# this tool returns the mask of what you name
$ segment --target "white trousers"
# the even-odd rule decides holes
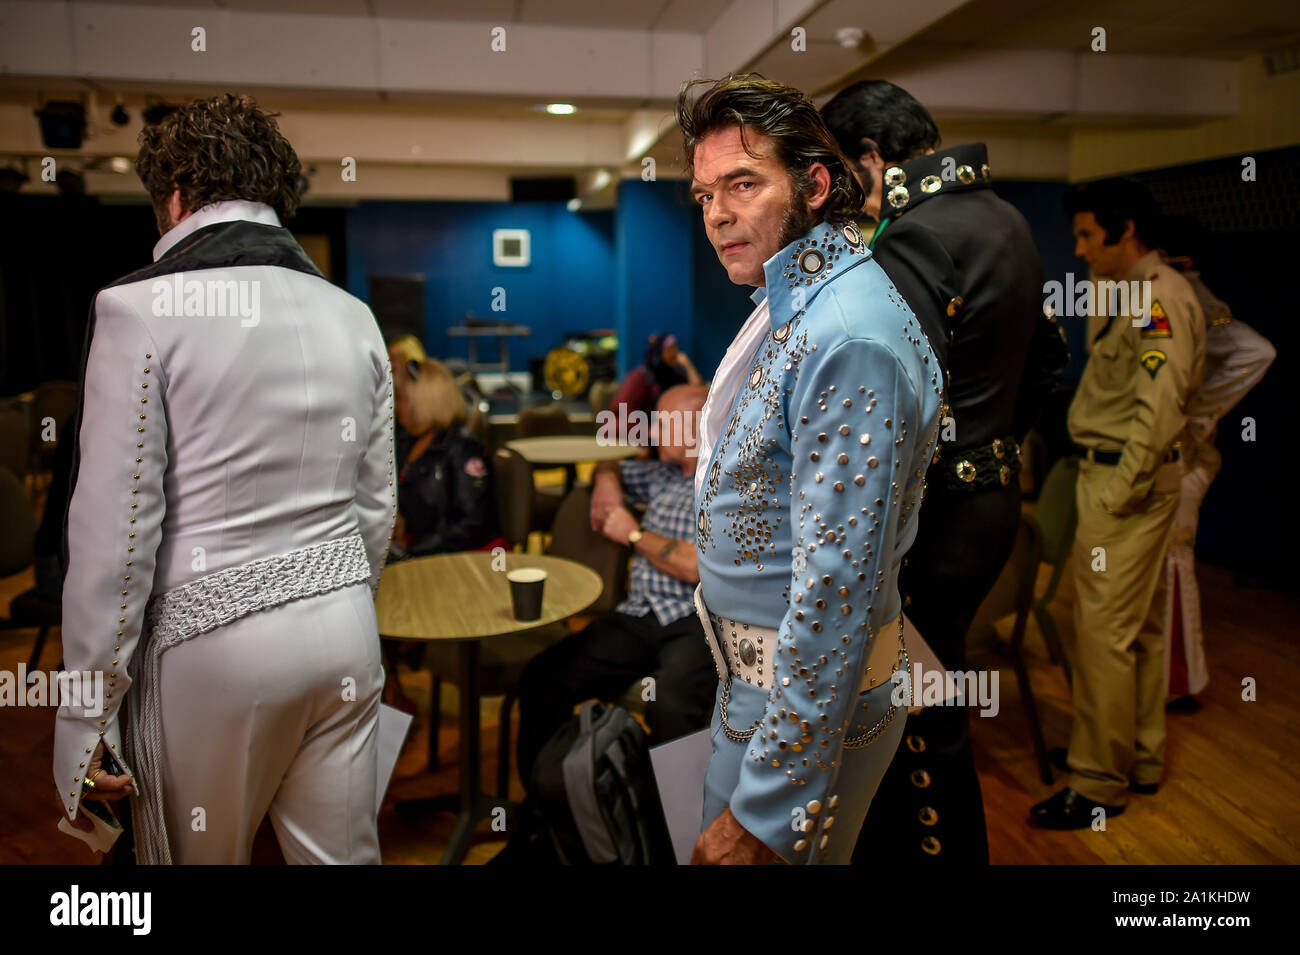
[[[1205,658],[1199,590],[1195,574],[1194,545],[1202,502],[1218,469],[1217,452],[1212,458],[1202,452],[1181,477],[1179,505],[1171,528],[1166,557],[1165,574],[1157,597],[1165,601],[1166,695],[1178,696],[1200,693],[1208,683],[1208,670]],[[1186,683],[1174,678],[1172,671],[1176,654],[1184,658],[1186,669]],[[1179,655],[1174,645],[1175,630],[1182,645]]]
[[[371,589],[363,583],[252,614],[167,650],[161,658],[160,683],[164,762],[163,792],[172,857],[177,864],[248,864],[256,830],[268,812],[287,863],[379,864],[376,793],[379,702],[384,678]]]

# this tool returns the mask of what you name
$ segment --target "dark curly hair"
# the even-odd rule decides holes
[[[249,97],[226,94],[203,100],[195,100],[171,112],[157,124],[144,126],[139,136],[140,149],[135,168],[150,195],[156,209],[164,209],[173,190],[179,188],[182,207],[191,212],[222,200],[242,200],[265,203],[273,208],[282,221],[292,217],[301,201],[302,166],[295,152],[279,130],[272,113],[265,112]]]
[[[700,79],[682,84],[677,103],[677,122],[683,134],[687,173],[693,175],[695,149],[705,136],[723,129],[739,126],[743,149],[753,156],[744,134],[748,128],[764,134],[773,141],[776,155],[788,171],[797,194],[807,196],[814,186],[808,172],[811,164],[822,163],[831,174],[831,191],[819,214],[830,223],[848,222],[860,214],[866,197],[847,160],[813,104],[803,92],[754,74],[730,74],[718,81]],[[712,84],[692,102],[691,93],[697,86]]]

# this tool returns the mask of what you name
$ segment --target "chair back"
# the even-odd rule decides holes
[[[630,548],[617,544],[592,528],[590,523],[591,489],[587,487],[576,487],[562,501],[551,529],[551,543],[546,553],[583,564],[600,575],[603,585],[601,596],[586,612],[591,613],[605,613],[613,610],[626,596]]]
[[[78,400],[78,382],[67,380],[53,380],[39,384],[34,391],[31,407],[31,449],[36,456],[51,457],[57,441],[46,442],[42,441],[43,423],[48,417],[57,428],[74,427]]]
[[[518,415],[515,438],[523,438],[559,435],[570,435],[572,431],[568,417],[562,406],[555,403],[547,403],[524,408]]]
[[[19,478],[25,478],[31,471],[31,440],[27,416],[20,410],[11,408],[0,410],[0,466],[6,469]]]
[[[515,451],[504,447],[496,450],[493,457],[493,482],[499,533],[504,536],[511,546],[526,545],[533,520],[533,498],[534,490],[531,467],[525,459]]]
[[[588,398],[593,413],[598,415],[601,411],[608,410],[613,399],[619,389],[619,382],[611,379],[604,379],[596,382],[590,388]]]
[[[1041,532],[1042,560],[1055,566],[1063,565],[1070,555],[1077,522],[1077,506],[1075,492],[1078,473],[1078,459],[1072,456],[1059,458],[1047,474],[1034,509],[1034,516]]]
[[[1022,514],[1011,553],[998,578],[977,611],[969,631],[973,634],[984,633],[997,621],[1011,614],[1027,611],[1033,598],[1041,551],[1038,529],[1032,517]]]
[[[0,577],[6,577],[24,570],[33,563],[34,555],[33,548],[37,525],[34,511],[28,499],[23,481],[7,468],[0,466]]]

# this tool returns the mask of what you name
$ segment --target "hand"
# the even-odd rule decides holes
[[[400,546],[404,547],[406,543],[406,528],[404,516],[399,512],[395,520],[393,528],[393,539]]]
[[[610,513],[623,505],[623,494],[617,478],[609,472],[597,471],[594,482],[591,504],[590,517],[592,529],[601,531]]]
[[[691,865],[768,865],[777,858],[776,854],[756,837],[744,829],[728,808],[697,838],[691,861]]]
[[[620,544],[628,544],[629,534],[639,526],[635,518],[624,506],[618,506],[608,514],[601,529],[601,533],[613,542]]]
[[[93,788],[83,786],[83,799],[94,799],[102,801],[116,801],[135,792],[133,784],[133,778],[130,774],[116,776],[110,775],[106,772],[98,772],[103,764],[104,744],[101,740],[87,768],[85,779],[93,781]]]

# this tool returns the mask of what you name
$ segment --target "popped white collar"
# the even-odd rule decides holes
[[[162,236],[153,249],[153,261],[157,261],[180,241],[197,230],[214,223],[243,220],[274,226],[282,225],[277,215],[270,206],[263,203],[240,200],[225,200],[208,205],[193,213]]]

